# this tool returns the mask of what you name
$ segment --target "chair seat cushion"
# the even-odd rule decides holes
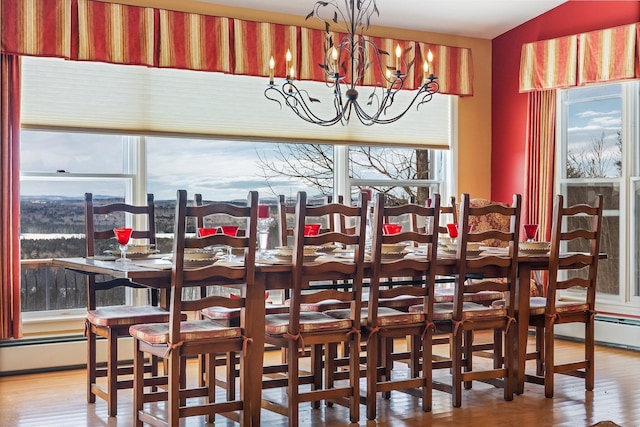
[[[415,324],[424,322],[424,314],[420,312],[409,313],[401,311],[388,307],[378,307],[378,326],[385,326]],[[348,319],[350,314],[350,310],[331,310],[324,313],[335,318],[344,319]],[[370,326],[368,318],[368,308],[362,308],[361,313],[361,326]]]
[[[346,330],[352,328],[352,323],[350,319],[338,319],[319,312],[300,312],[300,322],[299,324],[300,332],[314,332],[334,330]],[[289,314],[273,314],[265,316],[265,333],[271,335],[281,335],[288,332],[289,320]]]
[[[241,329],[236,327],[226,327],[209,320],[181,321],[180,330],[180,341],[212,340],[213,339],[228,339],[242,336]],[[129,332],[131,336],[151,344],[164,344],[168,342],[169,336],[169,323],[153,323],[147,324],[134,325],[130,327]]]
[[[474,319],[488,317],[497,317],[506,316],[507,313],[505,308],[488,306],[471,302],[463,302],[463,311],[462,320]],[[453,320],[453,303],[446,303],[435,303],[433,307],[433,317],[434,321]],[[409,308],[409,312],[423,312],[423,305],[417,305]]]
[[[391,298],[383,298],[379,300],[378,305],[381,307],[389,307],[406,311],[410,306],[420,304],[423,300],[423,298],[409,295],[402,295],[397,297]]]
[[[224,320],[226,321],[240,318],[240,308],[230,308],[218,306],[214,306],[212,307],[208,307],[202,310],[202,314],[207,318],[213,320]],[[266,303],[265,306],[266,314],[288,313],[289,307],[285,305]]]
[[[493,301],[505,298],[504,297],[504,293],[499,291],[481,291],[473,293],[464,293],[464,302],[474,302],[487,304]],[[435,290],[434,295],[434,303],[449,302],[453,302],[454,292],[455,292],[454,288],[440,288]]]
[[[350,308],[350,303],[345,301],[337,300],[330,300],[325,300],[314,303],[307,303],[301,304],[300,309],[301,312],[323,312],[328,310],[345,309]],[[289,301],[285,302],[288,306]]]
[[[112,306],[110,307],[101,307],[87,312],[87,320],[92,324],[110,327],[132,325],[140,323],[160,323],[169,321],[169,312],[161,308],[154,306]]]
[[[589,310],[588,304],[581,302],[565,301],[557,300],[555,303],[555,308],[557,313],[583,312]],[[530,316],[540,316],[545,314],[547,299],[544,297],[530,297]],[[499,300],[492,303],[495,307],[503,307],[505,303],[505,300]]]

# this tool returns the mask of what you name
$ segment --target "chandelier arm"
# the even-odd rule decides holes
[[[279,100],[275,98],[270,96],[270,92],[273,91],[277,91],[275,92],[279,93],[278,89],[277,89],[273,86],[269,86],[265,89],[264,93],[265,97],[266,98],[270,100],[279,104],[281,111],[282,109],[282,104]]]
[[[329,126],[335,124],[341,120],[343,114],[340,109],[336,109],[336,114],[334,117],[327,119],[322,119],[314,113],[302,94],[307,94],[308,99],[312,100],[308,95],[306,90],[300,90],[293,82],[282,84],[282,91],[278,87],[276,90],[283,98],[286,104],[301,118],[307,122],[324,126]],[[337,99],[341,100],[341,96],[338,96]],[[289,90],[285,89],[286,86]]]

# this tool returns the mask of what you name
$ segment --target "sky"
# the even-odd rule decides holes
[[[318,190],[306,187],[304,183],[285,177],[270,181],[272,188],[268,185],[258,164],[258,154],[274,159],[272,155],[273,147],[265,143],[149,137],[147,141],[147,191],[154,193],[156,200],[175,199],[177,189],[186,189],[191,193],[199,192],[209,200],[225,200],[244,199],[249,190],[257,190],[259,194],[271,198],[278,194],[295,197],[297,191],[304,190],[314,195]],[[53,173],[57,171],[81,174],[85,173],[119,174],[126,170],[122,159],[126,144],[122,136],[89,134],[24,131],[21,143],[21,173],[42,172]],[[102,179],[90,182],[80,179],[74,183],[64,183],[54,180],[50,182],[28,180],[23,180],[21,190],[22,196],[49,195],[80,197],[87,191],[101,195],[124,194],[124,184],[122,180]],[[69,175],[61,172],[56,174],[62,178]]]
[[[569,96],[568,124],[567,128],[568,148],[580,161],[587,161],[593,158],[594,150],[593,143],[604,136],[603,155],[603,162],[607,177],[620,177],[620,172],[615,165],[616,161],[620,159],[621,154],[618,144],[618,133],[622,128],[620,85],[605,85],[576,89],[568,92]]]

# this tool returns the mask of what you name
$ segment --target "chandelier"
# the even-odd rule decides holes
[[[432,74],[432,54],[430,50],[423,66],[422,85],[408,105],[394,116],[387,116],[388,109],[393,105],[396,94],[405,87],[405,80],[415,61],[406,62],[405,56],[411,51],[411,47],[403,50],[398,43],[395,50],[395,65],[389,65],[384,61],[390,59],[390,54],[378,48],[371,40],[364,36],[364,31],[368,29],[371,17],[375,14],[379,15],[375,0],[344,0],[344,9],[339,6],[339,0],[317,1],[312,11],[307,15],[306,19],[314,17],[323,21],[325,25],[325,49],[324,62],[318,65],[324,70],[325,84],[333,93],[333,117],[321,117],[313,112],[312,105],[321,101],[309,95],[307,91],[298,87],[294,80],[294,68],[291,64],[292,56],[289,49],[286,54],[286,79],[280,86],[274,82],[275,61],[272,56],[269,63],[270,74],[268,86],[264,93],[266,98],[278,103],[281,109],[283,103],[305,121],[323,126],[329,126],[339,123],[347,126],[353,112],[364,125],[383,124],[393,123],[405,115],[415,103],[417,111],[421,105],[429,102],[438,90],[437,77]],[[363,86],[365,72],[371,72],[375,67],[379,68],[383,81],[375,83],[363,106],[356,86]],[[339,40],[334,40],[330,29],[332,24],[338,25],[338,21],[343,23],[340,32],[347,33]]]

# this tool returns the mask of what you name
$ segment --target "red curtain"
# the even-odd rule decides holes
[[[527,128],[525,185],[526,190],[524,200],[523,223],[536,223],[540,225],[539,230],[540,239],[548,240],[550,238],[554,188],[555,152],[556,91],[552,90],[529,92]]]
[[[20,253],[19,230],[19,146],[20,124],[20,56],[0,54],[0,186],[1,190],[0,219],[0,339],[20,338],[22,334],[20,303]]]

